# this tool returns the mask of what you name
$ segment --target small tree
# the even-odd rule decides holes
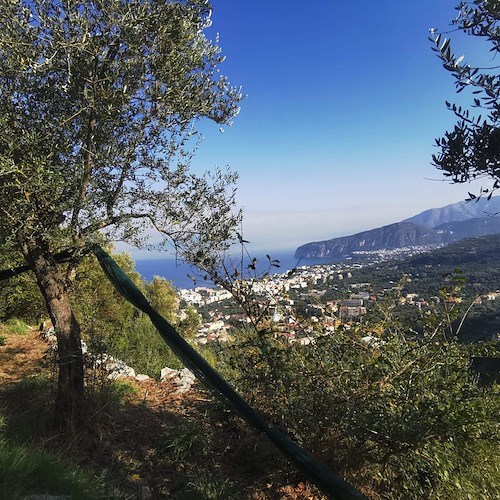
[[[471,2],[462,1],[456,8],[458,14],[452,23],[456,28],[485,42],[489,48],[492,63],[490,67],[473,66],[466,62],[465,55],[458,56],[452,53],[450,39],[433,29],[430,38],[435,45],[434,49],[443,63],[443,67],[454,75],[457,92],[461,92],[466,88],[471,89],[474,97],[472,107],[478,109],[476,114],[455,104],[446,102],[447,107],[457,116],[458,120],[452,131],[446,132],[444,136],[436,140],[440,152],[433,156],[433,164],[455,183],[462,183],[483,177],[493,180],[492,186],[482,189],[478,195],[470,194],[471,198],[483,195],[491,196],[493,191],[500,187],[500,83],[499,66],[496,57],[500,49],[500,2],[496,0],[475,0]]]
[[[186,256],[199,261],[220,248],[229,239],[238,216],[232,209],[234,203],[233,174],[219,171],[212,175],[196,176],[188,171],[194,123],[204,116],[218,123],[228,123],[236,115],[241,94],[216,72],[222,60],[217,44],[208,40],[202,32],[210,25],[210,4],[204,0],[16,0],[0,3],[0,217],[0,244],[23,257],[34,273],[58,337],[59,373],[55,423],[62,426],[77,417],[83,393],[83,369],[79,326],[73,313],[69,297],[81,249],[95,241],[123,240],[140,246],[151,229],[163,234],[163,243],[171,242]],[[60,266],[54,257],[58,250],[73,248],[74,256],[69,263]]]
[[[178,322],[179,298],[173,284],[164,278],[155,275],[152,280],[146,285],[146,293],[150,303],[154,309],[172,324],[176,324]]]

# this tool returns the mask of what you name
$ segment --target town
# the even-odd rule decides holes
[[[407,285],[412,282],[412,274],[400,274],[401,281],[389,280],[386,284],[377,286],[370,281],[357,280],[358,271],[393,259],[415,255],[430,250],[422,247],[402,249],[372,253],[371,258],[363,263],[350,262],[298,267],[286,273],[269,274],[229,283],[228,289],[220,287],[198,287],[193,290],[184,289],[178,290],[181,303],[195,307],[204,320],[197,334],[197,342],[203,344],[214,341],[225,342],[234,330],[252,322],[243,304],[239,304],[231,292],[257,304],[260,309],[259,318],[273,325],[273,331],[289,341],[310,342],[312,334],[316,331],[331,333],[341,326],[347,328],[359,321],[380,301],[392,294],[400,308],[413,308],[422,312],[443,300],[450,306],[461,301],[462,297],[439,297],[437,288],[434,294],[429,296],[409,290]],[[474,298],[474,305],[497,300],[500,296],[498,289],[482,293]]]

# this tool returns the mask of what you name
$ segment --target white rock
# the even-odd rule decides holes
[[[148,375],[144,374],[137,374],[135,377],[136,380],[138,381],[142,381],[149,380],[150,378]]]
[[[188,368],[182,368],[184,369],[180,370],[179,376],[186,379],[195,381],[196,377]]]
[[[106,364],[105,367],[106,369],[116,375],[122,375],[128,377],[135,377],[136,374],[134,369],[130,367],[124,362],[121,360],[116,360]]]
[[[168,367],[166,367],[161,369],[160,380],[170,379],[176,377],[178,373],[178,371],[170,368]]]
[[[196,379],[195,375],[187,368],[180,370],[174,370],[170,368],[166,367],[161,370],[161,380],[171,380],[176,388],[176,392],[186,392],[190,390],[193,384]]]

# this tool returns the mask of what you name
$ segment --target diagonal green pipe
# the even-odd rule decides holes
[[[367,498],[359,492],[343,479],[306,452],[288,437],[273,427],[239,395],[217,371],[213,369],[203,357],[186,342],[168,322],[153,309],[143,294],[111,257],[96,244],[92,249],[98,260],[105,274],[120,294],[124,296],[128,301],[148,315],[164,340],[185,365],[207,386],[217,393],[244,419],[256,429],[266,434],[271,441],[282,453],[293,461],[307,476],[313,483],[332,499],[341,500],[351,500]]]

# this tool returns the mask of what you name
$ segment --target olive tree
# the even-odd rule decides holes
[[[464,55],[453,54],[450,38],[444,36],[437,30],[431,30],[431,40],[444,68],[454,76],[457,92],[469,89],[472,93],[472,107],[474,111],[447,101],[446,106],[459,118],[452,131],[445,132],[444,137],[435,140],[440,152],[433,156],[433,164],[455,183],[462,183],[484,177],[492,181],[491,186],[485,188],[477,195],[471,193],[471,199],[483,195],[491,196],[492,192],[500,187],[500,76],[497,56],[500,50],[500,2],[496,0],[475,0],[471,2],[463,1],[456,7],[457,15],[452,24],[456,29],[474,37],[488,49],[491,55],[487,64],[470,64]]]
[[[76,267],[83,250],[95,241],[124,241],[137,245],[147,244],[146,236],[157,230],[163,244],[173,243],[179,253],[198,262],[225,245],[239,216],[234,209],[234,174],[229,172],[195,175],[189,169],[197,120],[206,118],[221,124],[230,122],[237,113],[241,92],[220,75],[218,67],[223,60],[217,41],[211,41],[203,34],[210,23],[210,4],[205,0],[13,0],[0,3],[0,245],[12,250],[12,259],[23,259],[32,269],[57,333],[59,366],[56,424],[61,425],[76,421],[83,395],[83,367],[79,326],[69,302]],[[57,263],[56,253],[71,248],[74,256],[64,264]]]

